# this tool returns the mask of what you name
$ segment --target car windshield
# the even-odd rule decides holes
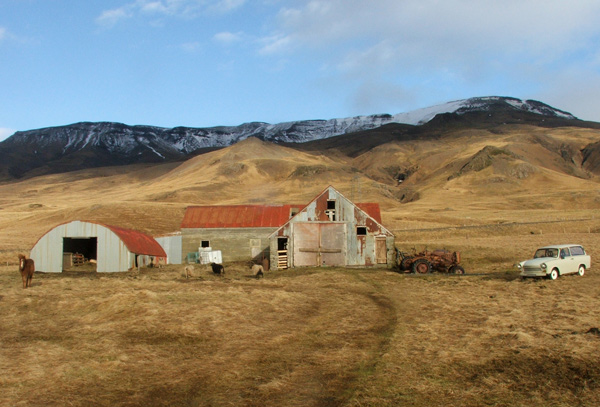
[[[545,248],[541,249],[538,249],[535,253],[534,258],[538,258],[551,257],[556,258],[558,255],[558,249],[553,248],[543,249]]]

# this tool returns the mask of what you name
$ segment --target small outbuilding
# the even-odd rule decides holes
[[[33,247],[30,256],[35,262],[36,270],[44,272],[61,272],[66,269],[81,261],[94,265],[97,272],[118,272],[127,271],[135,267],[146,266],[156,262],[160,259],[166,259],[167,255],[159,243],[152,237],[138,231],[87,221],[73,221],[55,227],[42,236]]]

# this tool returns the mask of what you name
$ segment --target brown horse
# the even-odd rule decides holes
[[[27,259],[25,255],[19,253],[19,270],[22,276],[23,288],[26,288],[31,286],[33,276],[35,269],[34,261],[31,259]]]

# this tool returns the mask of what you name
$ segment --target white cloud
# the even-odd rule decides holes
[[[114,9],[104,11],[96,20],[98,24],[106,27],[110,27],[125,19],[138,15],[164,16],[168,17],[191,18],[197,17],[203,13],[227,13],[235,10],[243,6],[247,0],[140,0],[136,0]]]
[[[455,88],[459,91],[494,91],[504,94],[515,89],[530,91],[543,86],[547,88],[558,87],[557,81],[549,80],[542,84],[542,72],[560,75],[564,65],[574,64],[587,65],[599,55],[597,40],[600,36],[600,3],[596,0],[575,0],[567,4],[561,0],[369,0],[309,0],[280,8],[271,37],[264,38],[259,52],[263,55],[287,54],[292,50],[320,59],[319,64],[328,67],[325,75],[340,75],[352,84],[355,94],[350,98],[354,104],[371,105],[369,86],[385,91],[385,83],[393,89],[389,94],[409,95],[444,87],[444,97]]]
[[[2,141],[12,135],[16,132],[16,130],[7,128],[0,128],[0,141]]]
[[[259,51],[260,55],[266,55],[282,53],[290,50],[290,45],[294,42],[290,36],[286,36],[274,35],[275,36],[266,37],[261,39],[259,43],[263,44]]]
[[[221,32],[214,35],[213,38],[216,41],[223,44],[228,45],[241,41],[243,37],[243,33],[239,32],[237,33],[225,32]]]
[[[131,17],[133,15],[130,11],[131,7],[125,6],[120,8],[111,10],[107,10],[102,13],[96,20],[96,24],[106,27],[111,27],[123,20]]]

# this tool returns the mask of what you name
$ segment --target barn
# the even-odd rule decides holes
[[[356,266],[387,265],[391,267],[393,261],[394,235],[382,225],[378,203],[353,203],[331,186],[317,196],[310,204],[202,206],[191,206],[187,208],[181,225],[183,257],[205,250],[221,250],[223,262],[269,259],[271,268],[282,268],[302,266],[331,265]],[[303,243],[311,243],[311,247],[304,247]],[[319,238],[319,244],[311,240]]]
[[[394,235],[382,225],[379,205],[375,203],[355,204],[330,185],[310,203],[270,235],[270,260],[271,268],[280,268],[310,266],[381,266],[392,267],[394,262]]]
[[[61,272],[82,261],[95,266],[95,272],[118,272],[127,271],[135,267],[150,265],[152,260],[165,259],[167,255],[159,243],[153,238],[138,231],[126,229],[94,222],[80,221],[74,221],[56,226],[41,237],[33,247],[30,256],[35,262],[36,270],[44,272]]]

